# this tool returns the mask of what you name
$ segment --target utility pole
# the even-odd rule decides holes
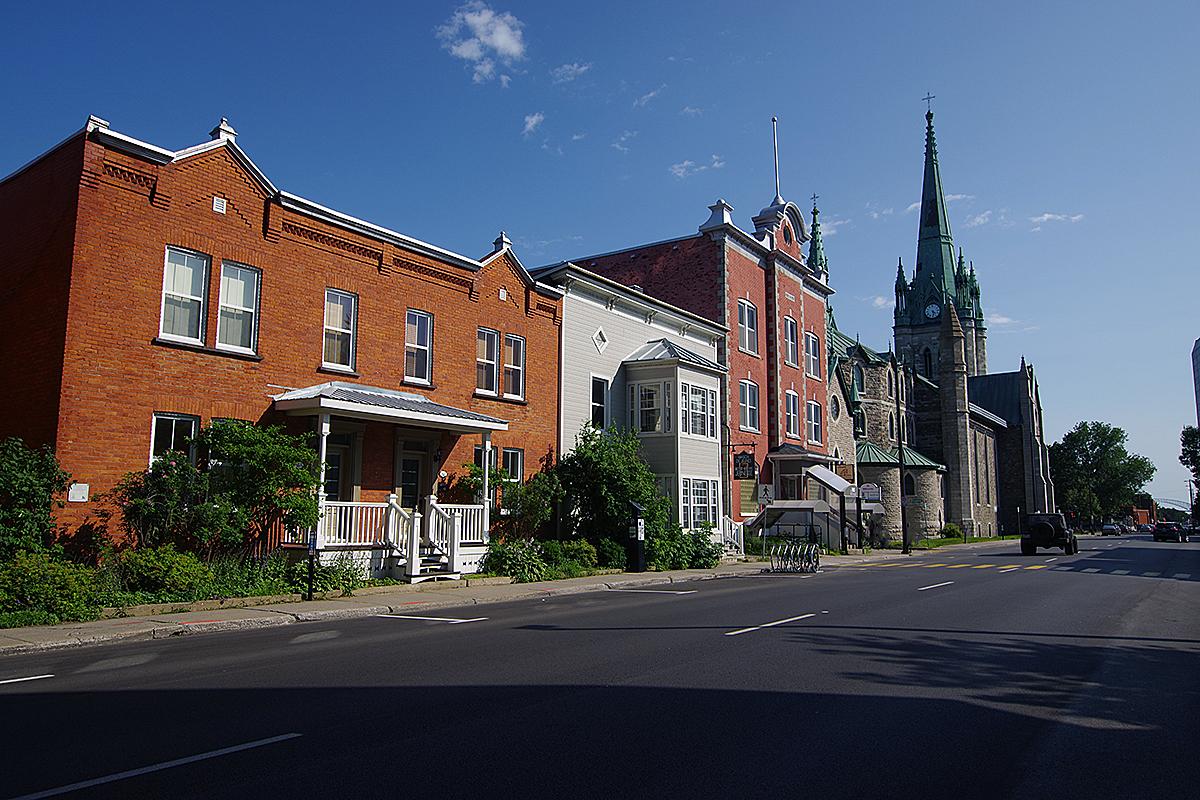
[[[897,434],[899,469],[899,496],[901,507],[902,537],[902,553],[911,554],[909,531],[907,523],[907,512],[904,500],[905,477],[906,477],[904,453],[905,423],[901,412],[900,397],[901,393],[898,389],[895,393],[895,409],[897,424]],[[901,361],[898,366],[899,379],[902,386],[906,373],[906,367]]]

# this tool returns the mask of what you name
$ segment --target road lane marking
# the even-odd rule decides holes
[[[1092,567],[1094,568],[1086,568],[1082,570],[1085,573],[1096,573],[1100,572],[1100,568],[1096,568]]]
[[[981,564],[972,566],[972,569],[981,569],[990,568],[994,565],[990,564]]]
[[[942,587],[950,585],[954,583],[954,580],[923,587],[917,589],[917,591],[923,591]]]
[[[243,751],[301,737],[301,733],[289,733],[160,763],[140,768],[125,771],[102,777],[83,781],[16,797],[11,800],[38,800],[125,779]]]
[[[1046,559],[1046,563],[1050,563],[1055,561],[1058,560],[1058,557],[1054,557]]]
[[[634,589],[609,588],[608,591],[632,593],[649,593],[675,595],[686,595],[695,593],[699,590],[664,590]]]
[[[1171,577],[1181,579],[1187,579],[1191,578],[1191,573],[1176,573]]]
[[[1033,565],[1024,567],[1024,569],[1029,570],[1034,570],[1047,569],[1046,565]]]
[[[998,572],[1005,573],[1015,571],[1022,569],[1022,566],[1018,565],[1013,566],[1005,567],[999,569]]]
[[[54,674],[41,674],[43,675],[38,675],[15,678],[0,680],[0,684],[7,684],[23,682],[49,678],[54,677]]]
[[[1128,575],[1130,571],[1122,569],[1123,570],[1113,570],[1111,574],[1118,575]]]
[[[814,613],[810,613],[775,621],[756,626],[750,627],[724,633],[725,636],[734,636],[780,625],[809,618],[816,616]]]
[[[427,621],[444,622],[450,624],[457,624],[468,623],[487,620],[488,618],[484,617],[464,619],[460,618],[446,618],[410,615],[384,614],[380,614],[376,617]]]
[[[945,567],[949,565],[946,563],[933,563],[931,564],[921,565],[925,568]]]
[[[954,564],[947,567],[949,569],[963,568],[967,568],[972,565],[966,564]]]
[[[1160,572],[1155,571],[1151,572],[1145,572],[1141,573],[1142,576],[1147,577],[1158,577],[1163,574]]]

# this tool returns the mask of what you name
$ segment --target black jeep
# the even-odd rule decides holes
[[[1035,555],[1039,548],[1061,548],[1066,555],[1077,554],[1079,547],[1077,537],[1068,529],[1064,515],[1055,513],[1026,514],[1025,525],[1020,543],[1022,555]]]

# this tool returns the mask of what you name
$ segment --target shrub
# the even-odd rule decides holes
[[[65,491],[70,481],[70,475],[61,469],[53,451],[46,447],[35,449],[26,446],[20,438],[8,438],[0,441],[0,560],[9,560],[19,551],[38,552],[45,550],[52,540],[54,529],[52,513],[57,501],[55,496]]]
[[[948,523],[941,528],[940,535],[944,538],[963,538],[963,533],[961,527],[954,523]]]
[[[501,492],[501,506],[508,512],[507,533],[517,538],[531,538],[547,525],[553,517],[555,505],[562,500],[564,493],[560,480],[555,470],[548,466],[523,483],[504,483]]]
[[[710,569],[716,567],[720,562],[723,551],[722,545],[714,541],[712,535],[712,527],[709,523],[699,528],[693,529],[684,534],[689,541],[688,567],[695,569]]]
[[[538,543],[530,540],[514,540],[506,542],[492,540],[482,563],[483,572],[510,576],[517,582],[532,582],[545,579],[547,566],[542,548]]]
[[[0,564],[0,613],[4,614],[8,624],[25,624],[29,620],[39,624],[88,620],[97,618],[103,604],[95,583],[95,571],[89,567],[58,560],[45,553],[18,552],[11,559]]]
[[[156,548],[146,548],[125,551],[117,557],[117,572],[123,589],[128,592],[149,594],[162,601],[203,599],[209,596],[214,577],[211,569],[191,553],[180,553],[169,544]]]
[[[242,543],[246,521],[221,498],[213,498],[210,493],[209,476],[190,462],[184,453],[168,452],[158,457],[147,471],[127,473],[108,495],[118,508],[124,526],[134,537],[136,547],[155,548],[170,545],[182,550],[198,550],[211,554]]]
[[[658,571],[693,568],[712,568],[718,564],[721,556],[721,546],[712,541],[709,527],[704,527],[683,531],[678,525],[670,527],[666,532],[647,537],[646,554],[648,566]]]
[[[600,539],[596,547],[599,566],[605,568],[625,569],[627,565],[627,555],[625,547],[613,539],[605,537]]]
[[[367,584],[368,579],[364,565],[356,560],[350,553],[339,553],[331,561],[315,564],[313,586],[315,592],[342,591],[348,593]],[[287,583],[290,591],[298,593],[307,591],[308,560],[299,560],[290,565],[287,572]]]

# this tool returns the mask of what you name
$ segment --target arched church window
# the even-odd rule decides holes
[[[894,413],[890,412],[889,415],[888,427],[889,437],[894,439],[896,435],[895,422],[895,417]]]
[[[894,398],[894,393],[895,389],[894,386],[894,377],[890,367],[887,374],[887,387],[888,395],[889,399]]]
[[[861,366],[856,364],[853,369],[853,381],[855,389],[861,394],[864,390],[864,374]]]
[[[931,350],[928,347],[924,349],[923,356],[923,373],[925,377],[932,379],[933,375],[933,362]]]
[[[840,402],[838,397],[835,395],[831,397],[830,404],[831,419],[835,421],[840,417]]]
[[[854,429],[855,435],[861,436],[865,434],[865,414],[861,409],[853,413]]]
[[[904,481],[904,495],[915,495],[916,493],[915,480],[911,474],[906,474]]]

